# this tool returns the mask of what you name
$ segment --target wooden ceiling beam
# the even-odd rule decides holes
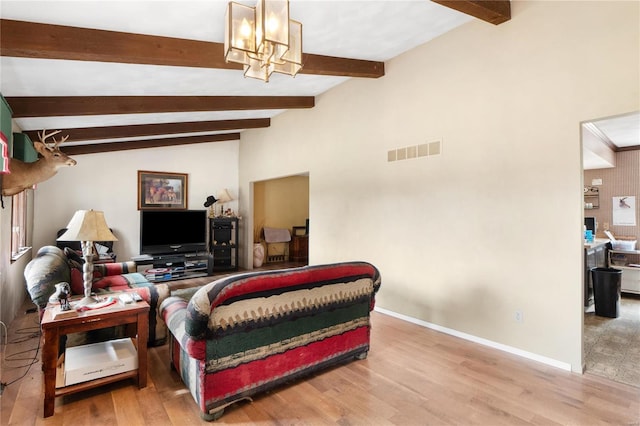
[[[259,119],[247,119],[189,122],[132,125],[80,128],[60,129],[60,135],[69,136],[69,142],[120,138],[141,137],[158,135],[188,133],[220,131],[270,127],[270,118],[261,118]],[[38,133],[43,129],[23,131],[33,140],[39,140]]]
[[[68,155],[75,155],[122,151],[127,150],[174,146],[193,144],[217,142],[240,139],[240,133],[227,133],[229,134],[207,135],[172,138],[162,138],[146,140],[89,144],[69,146],[67,147],[62,146],[61,151]]]
[[[379,62],[373,61],[342,58],[328,56],[308,54],[303,54],[303,67],[299,73],[304,74],[331,76],[339,76],[361,78],[378,78],[385,75],[384,62]]]
[[[434,2],[469,15],[485,21],[494,25],[498,25],[511,19],[511,15],[510,0],[431,0]]]
[[[5,97],[12,110],[14,118],[35,117],[98,115],[177,112],[213,111],[312,108],[316,100],[311,96],[101,96],[54,96],[50,97]]]
[[[640,145],[632,145],[634,146],[618,147],[614,150],[617,152],[626,151],[631,151],[640,150]]]
[[[243,66],[233,63],[226,63],[224,59],[224,45],[220,43],[111,31],[46,24],[4,19],[0,19],[0,56],[106,62],[241,70]],[[384,62],[379,62],[309,54],[304,54],[302,74],[371,78],[377,78],[384,75]]]

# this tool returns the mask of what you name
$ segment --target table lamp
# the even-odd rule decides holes
[[[95,241],[117,241],[117,239],[110,230],[106,223],[103,212],[91,210],[77,210],[67,226],[67,231],[58,238],[59,241],[80,241],[84,260],[83,271],[84,298],[78,302],[79,307],[97,302],[97,300],[91,296],[93,272],[93,262],[94,252],[93,245]]]
[[[219,203],[221,207],[221,212],[220,216],[224,216],[224,208],[223,203],[229,202],[233,200],[232,196],[231,196],[226,188],[217,193],[217,203]]]

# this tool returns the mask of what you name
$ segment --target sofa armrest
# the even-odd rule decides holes
[[[200,360],[205,360],[206,354],[206,340],[202,339],[195,339],[189,336],[185,331],[185,327],[186,323],[188,302],[180,297],[171,296],[165,299],[160,306],[160,314],[168,328],[170,333],[184,351],[192,358]]]

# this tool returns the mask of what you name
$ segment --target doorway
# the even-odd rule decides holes
[[[584,217],[593,218],[596,224],[596,239],[608,239],[605,230],[609,231],[616,237],[626,237],[640,240],[639,214],[636,207],[634,223],[622,223],[614,215],[615,197],[628,196],[640,201],[640,111],[582,123],[583,172],[584,188]],[[640,387],[640,372],[637,368],[640,358],[640,279],[636,287],[624,279],[620,304],[620,314],[616,319],[595,315],[593,302],[585,307],[583,326],[583,362],[585,373],[598,375],[616,381]],[[621,265],[640,261],[640,257],[631,255]],[[604,266],[610,266],[608,254]]]
[[[253,236],[254,250],[263,251],[263,263],[271,263],[276,267],[278,262],[298,262],[301,266],[308,264],[309,230],[309,173],[304,173],[296,175],[260,181],[253,183]],[[265,238],[264,228],[276,229],[289,235],[290,242],[268,244]],[[259,244],[263,248],[257,248],[255,244]]]

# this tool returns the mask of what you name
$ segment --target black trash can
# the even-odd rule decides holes
[[[595,315],[613,318],[619,317],[621,290],[621,279],[622,271],[614,268],[603,268],[600,267],[591,269],[594,295],[595,309]]]

